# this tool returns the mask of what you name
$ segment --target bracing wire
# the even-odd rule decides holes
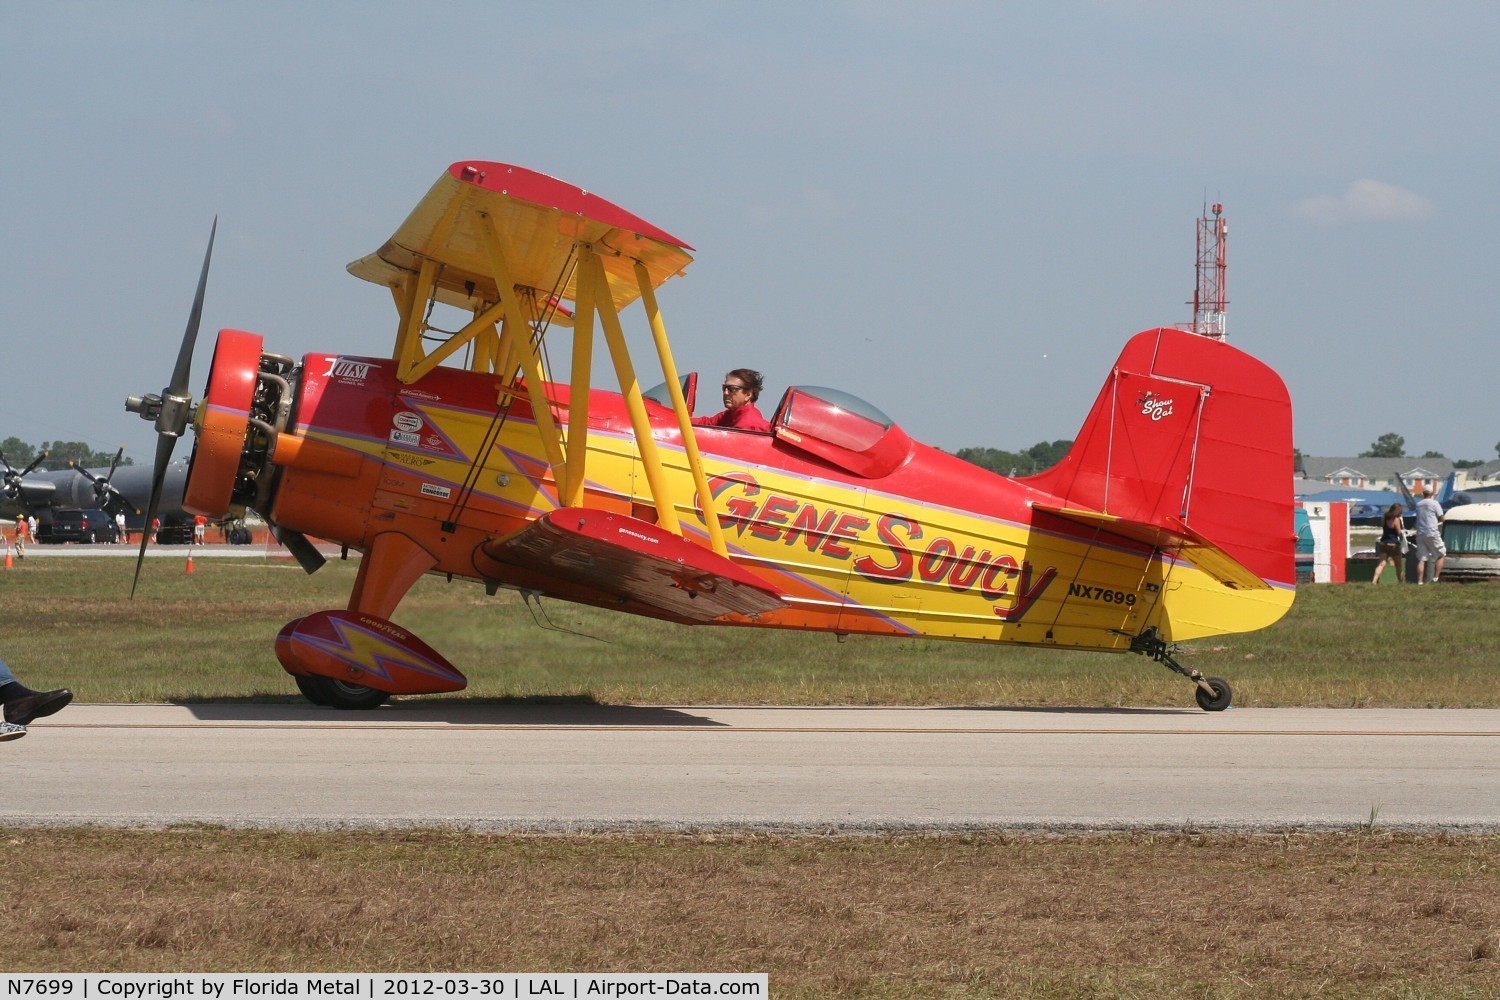
[[[522,590],[523,601],[531,613],[534,624],[543,629],[590,639],[610,644],[611,640],[579,631],[558,626],[553,623],[542,605],[542,596],[539,592]],[[535,608],[531,605],[534,597]],[[538,613],[542,616],[538,620]]]

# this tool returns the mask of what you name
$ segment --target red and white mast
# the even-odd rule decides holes
[[[1196,284],[1193,301],[1192,332],[1221,341],[1226,340],[1227,286],[1227,265],[1226,260],[1227,220],[1222,217],[1223,205],[1215,202],[1197,221],[1197,249]]]

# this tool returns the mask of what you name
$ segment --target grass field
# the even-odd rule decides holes
[[[548,600],[540,617],[510,591],[489,598],[477,585],[426,577],[393,616],[444,654],[471,679],[463,699],[586,699],[609,704],[903,704],[1141,706],[1192,704],[1190,684],[1144,657],[909,639],[848,637],[769,630],[677,626]],[[148,560],[137,598],[128,598],[133,560],[33,558],[0,575],[0,631],[4,657],[30,686],[70,685],[84,702],[148,702],[213,699],[295,699],[295,687],[273,657],[272,639],[285,622],[309,612],[345,606],[356,564],[335,562],[311,577],[285,561],[198,558],[192,575],[176,560]],[[1268,630],[1189,643],[1182,660],[1232,683],[1239,706],[1500,707],[1500,585],[1377,586],[1304,586],[1287,618]]]
[[[775,997],[1492,998],[1500,994],[1500,870],[1494,838],[1446,838],[1353,831],[1345,835],[1217,836],[783,838],[750,836],[508,837],[436,832],[306,834],[194,829],[164,832],[13,830],[0,841],[7,878],[0,911],[7,969],[117,971],[766,971]]]
[[[2,967],[10,970],[767,971],[774,997],[1490,998],[1500,996],[1500,838],[1391,834],[1370,823],[1342,834],[1206,835],[827,837],[621,835],[588,837],[492,836],[441,831],[293,833],[223,830],[0,829]],[[467,698],[645,703],[1191,705],[1187,682],[1142,658],[909,640],[865,640],[769,631],[684,628],[549,602],[550,623],[582,635],[541,628],[517,598],[427,578],[394,616],[440,649],[472,678]],[[283,562],[197,559],[191,576],[174,559],[149,562],[137,599],[126,599],[134,563],[121,559],[31,559],[0,576],[2,653],[32,686],[72,685],[85,702],[297,698],[274,658],[270,642],[285,620],[345,602],[354,567],[336,564],[310,578]],[[1286,620],[1264,632],[1191,644],[1183,658],[1234,683],[1241,706],[1500,706],[1500,586],[1305,587]],[[36,794],[21,763],[7,772],[8,794]]]

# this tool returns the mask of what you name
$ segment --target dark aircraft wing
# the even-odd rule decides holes
[[[485,544],[484,553],[498,561],[531,570],[567,586],[575,586],[636,601],[683,620],[705,623],[730,614],[752,615],[780,608],[785,604],[776,591],[728,559],[657,526],[629,516],[585,508],[568,508],[544,514],[517,534]]]

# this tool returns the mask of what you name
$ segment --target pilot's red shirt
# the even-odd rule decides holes
[[[723,427],[763,432],[769,432],[772,427],[752,402],[733,409],[727,409],[716,415],[693,418],[692,423],[696,426],[706,426]]]

